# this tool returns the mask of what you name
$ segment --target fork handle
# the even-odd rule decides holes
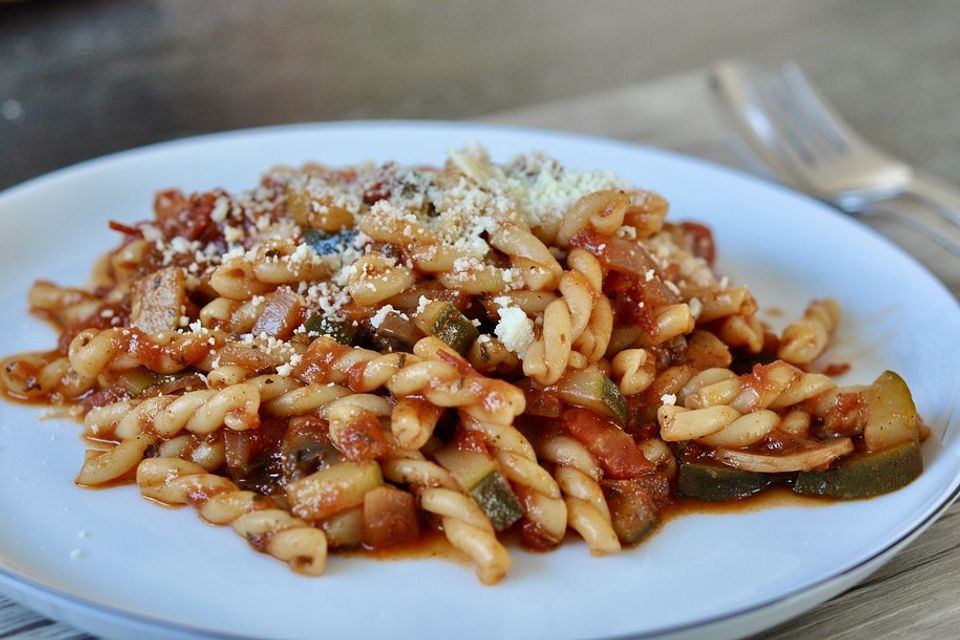
[[[960,226],[960,190],[946,182],[928,174],[920,173],[915,173],[912,179],[902,192],[904,196],[922,203],[937,210],[942,215]]]
[[[960,257],[960,223],[956,222],[941,209],[925,201],[904,195],[869,204],[860,213],[865,216],[884,216],[895,220],[917,231]]]

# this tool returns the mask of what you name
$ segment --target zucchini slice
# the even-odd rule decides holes
[[[350,229],[342,230],[338,232],[330,233],[317,229],[311,228],[304,231],[303,236],[304,242],[314,249],[318,255],[324,256],[341,254],[346,248],[352,245],[358,234],[358,230]]]
[[[685,463],[681,462],[679,466],[677,490],[678,495],[711,502],[733,501],[745,498],[755,494],[772,484],[775,478],[768,474],[746,471],[702,463]]]
[[[657,511],[649,498],[641,492],[633,490],[629,485],[629,480],[621,483],[623,487],[613,483],[607,488],[606,497],[611,514],[611,521],[615,532],[622,543],[627,544],[634,544],[638,542],[655,527],[659,519]]]
[[[357,547],[363,542],[364,530],[363,507],[355,507],[334,515],[320,522],[320,526],[326,535],[330,546],[334,548],[350,548]]]
[[[794,493],[844,499],[858,499],[888,493],[907,485],[921,473],[923,465],[919,442],[909,442],[880,452],[856,454],[837,462],[825,471],[798,472],[793,488]]]
[[[469,348],[480,335],[478,329],[454,305],[447,301],[433,301],[425,306],[423,310],[415,316],[414,323],[425,333],[436,337],[461,354],[465,354]]]
[[[395,312],[388,312],[374,332],[372,339],[375,345],[381,350],[399,352],[412,352],[413,346],[424,335],[416,325]]]
[[[867,450],[871,452],[879,452],[906,443],[919,441],[919,418],[909,388],[900,376],[890,371],[886,371],[879,376],[865,392],[867,415],[863,435]]]
[[[523,516],[523,507],[506,480],[498,469],[495,461],[483,453],[474,451],[465,451],[453,448],[445,448],[436,452],[435,456],[440,465],[447,469],[464,489],[479,505],[490,519],[497,531],[505,530]]]
[[[309,333],[316,333],[329,336],[338,342],[348,346],[352,346],[356,345],[359,335],[359,328],[349,321],[343,321],[333,320],[328,318],[320,312],[315,312],[303,323],[304,329]]]
[[[135,397],[140,395],[149,388],[164,381],[164,377],[143,367],[139,367],[127,370],[118,375],[116,382],[120,385],[129,393]]]
[[[557,386],[562,398],[571,405],[592,410],[596,413],[613,419],[621,426],[626,424],[628,408],[626,400],[615,383],[597,369],[572,370],[562,377]]]

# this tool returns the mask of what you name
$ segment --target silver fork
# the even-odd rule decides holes
[[[711,91],[727,117],[751,150],[780,180],[852,214],[877,214],[892,217],[926,235],[955,253],[960,254],[960,191],[939,179],[920,173],[866,142],[845,122],[810,83],[797,64],[787,63],[777,69],[762,68],[739,62],[725,61],[712,66],[709,75]]]

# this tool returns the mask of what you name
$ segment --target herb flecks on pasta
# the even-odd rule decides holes
[[[684,495],[704,500],[737,500],[778,482],[802,493],[854,499],[895,490],[920,473],[919,441],[925,432],[904,382],[888,371],[869,386],[838,387],[821,361],[842,316],[834,299],[817,300],[779,336],[758,317],[758,304],[748,288],[714,272],[714,236],[700,223],[666,221],[667,201],[608,172],[573,171],[536,152],[497,165],[476,145],[451,153],[443,166],[276,167],[251,191],[233,194],[218,190],[188,196],[174,189],[156,195],[153,220],[132,225],[111,222],[124,239],[105,259],[89,291],[38,280],[29,294],[30,309],[60,331],[56,349],[7,357],[0,367],[0,382],[8,397],[61,406],[82,420],[89,450],[76,483],[90,487],[135,480],[144,496],[170,505],[191,505],[208,522],[231,526],[253,546],[309,576],[322,574],[329,551],[415,542],[434,529],[472,560],[483,583],[502,580],[513,563],[499,535],[511,529],[525,546],[548,551],[574,531],[596,556],[618,552],[649,534],[666,505]]]

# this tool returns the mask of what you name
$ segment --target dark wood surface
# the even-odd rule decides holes
[[[590,92],[703,66],[720,57],[741,55],[761,60],[797,59],[862,132],[900,157],[954,178],[960,175],[960,37],[960,4],[954,0],[886,0],[798,2],[794,0],[521,1],[309,0],[232,1],[140,0],[36,0],[0,5],[0,188],[83,159],[152,142],[204,132],[286,122],[362,118],[464,118]]]
[[[686,80],[650,84],[652,79],[703,66],[720,57],[742,56],[763,61],[797,59],[863,135],[904,159],[960,183],[960,37],[960,4],[954,0],[856,2],[761,0],[653,2],[305,2],[213,2],[38,0],[0,6],[0,189],[75,161],[142,144],[205,132],[287,122],[358,118],[473,118],[508,111],[494,120],[593,132],[701,153],[706,130],[693,114],[697,95],[685,93]],[[764,634],[764,638],[955,638],[960,624],[957,505],[940,521],[869,580],[819,608]],[[88,638],[65,625],[50,623],[0,597],[0,638]],[[960,266],[945,254],[914,252],[958,292]]]

